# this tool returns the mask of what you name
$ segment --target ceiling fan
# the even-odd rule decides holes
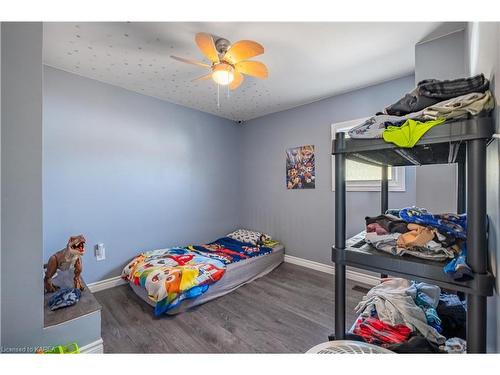
[[[243,74],[263,79],[267,78],[268,72],[266,65],[261,62],[248,60],[247,59],[263,54],[264,50],[263,46],[255,41],[247,40],[236,41],[233,45],[226,38],[214,37],[206,33],[197,33],[195,37],[195,41],[202,54],[211,62],[211,66],[205,63],[176,56],[169,56],[172,58],[179,61],[210,69],[209,73],[193,80],[194,81],[206,80],[211,78],[219,85],[229,86],[229,89],[234,90],[240,86],[244,80]]]

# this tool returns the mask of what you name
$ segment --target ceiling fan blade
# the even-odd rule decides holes
[[[184,58],[171,55],[170,57],[175,60],[186,63],[202,67],[209,68],[211,67],[207,64],[197,61]]]
[[[268,77],[268,71],[266,65],[261,62],[257,61],[242,61],[235,64],[235,68],[241,73],[251,76],[259,78],[264,79]]]
[[[219,58],[217,50],[216,50],[214,41],[212,36],[206,33],[197,33],[195,37],[195,41],[197,45],[200,50],[211,62],[215,63],[219,63]]]
[[[264,53],[264,47],[260,44],[254,41],[248,40],[242,40],[238,41],[231,45],[225,54],[223,59],[230,63],[234,65],[235,64],[241,61]]]
[[[209,73],[209,74],[204,75],[196,78],[191,81],[192,82],[201,81],[206,80],[211,78],[212,74],[213,73]]]
[[[237,89],[243,82],[244,80],[244,76],[240,73],[238,71],[234,71],[234,78],[230,85],[229,86],[230,89],[233,90]]]

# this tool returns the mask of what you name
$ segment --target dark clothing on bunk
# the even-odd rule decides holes
[[[424,80],[418,83],[416,88],[395,103],[389,106],[384,110],[385,114],[397,116],[403,116],[411,113],[420,111],[427,107],[431,106],[442,101],[475,92],[479,93],[483,93],[489,89],[489,82],[482,73],[477,76],[452,80],[438,80],[434,79]]]
[[[445,100],[475,92],[482,93],[489,89],[489,81],[485,78],[483,74],[481,74],[467,78],[463,78],[452,80],[446,80],[442,81],[436,80],[429,80],[426,82],[419,84],[419,94],[424,96],[441,100]]]
[[[433,105],[440,102],[441,100],[435,98],[431,98],[424,96],[418,94],[418,87],[411,92],[407,94],[397,102],[389,106],[385,110],[386,114],[391,115],[398,116],[402,116],[406,115],[410,113],[419,112],[425,108]]]
[[[440,353],[439,346],[436,344],[431,342],[422,336],[416,335],[410,337],[409,340],[401,343],[386,346],[387,349],[393,351],[397,353],[408,353],[412,354],[433,353]]]
[[[456,337],[466,340],[466,311],[463,303],[456,294],[441,294],[439,303],[436,310],[441,320],[441,326],[443,330],[442,334],[447,338]]]
[[[389,233],[405,233],[408,231],[407,226],[407,222],[406,222],[395,216],[388,214],[381,215],[374,217],[365,217],[366,226],[373,224],[377,224],[384,229]]]

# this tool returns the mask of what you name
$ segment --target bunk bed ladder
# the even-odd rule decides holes
[[[335,245],[336,249],[345,250],[346,232],[345,224],[346,220],[346,184],[345,180],[346,168],[346,156],[340,154],[335,156]],[[337,251],[335,265],[335,339],[342,340],[345,338],[345,320],[346,286],[346,267],[342,259],[344,251]],[[335,143],[340,146],[345,142],[345,134],[341,132],[336,134]]]
[[[386,165],[384,165],[383,167],[382,165],[381,178],[381,214],[385,214],[388,209],[388,197],[389,189],[388,172],[390,167]],[[382,279],[387,278],[387,274],[381,274],[380,277]]]
[[[477,279],[477,288],[466,287],[467,313],[467,353],[486,353],[486,311],[487,295],[491,295],[492,278],[488,271],[487,254],[487,238],[486,189],[486,160],[487,134],[492,129],[485,129],[485,135],[478,134],[476,139],[465,139],[465,158],[454,158],[447,162],[457,162],[457,214],[467,213],[467,262]],[[354,259],[351,254],[346,256],[346,238],[346,161],[348,152],[334,152],[335,158],[335,243],[333,248],[335,268],[335,334],[328,336],[330,340],[340,340],[345,339],[346,331],[346,265]],[[385,213],[388,208],[388,170],[389,166],[384,163],[382,167],[381,190],[381,214]],[[345,134],[341,132],[336,134],[333,146],[335,150],[345,150],[346,144]],[[383,267],[378,266],[381,277],[385,276]],[[371,268],[365,263],[366,270]],[[408,165],[417,165],[413,161]],[[362,264],[354,262],[354,266]],[[485,284],[489,276],[489,282]]]
[[[481,139],[467,141],[466,157],[467,161],[467,189],[466,193],[467,231],[467,262],[474,273],[483,274],[487,273],[487,242],[486,227],[487,223],[486,206],[486,140]],[[487,318],[486,309],[486,296],[475,294],[467,294],[467,321],[466,325],[467,341],[467,353],[486,353],[486,322]]]

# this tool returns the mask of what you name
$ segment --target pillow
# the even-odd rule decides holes
[[[234,239],[241,242],[248,243],[255,245],[260,244],[263,240],[267,239],[271,239],[269,235],[254,231],[247,230],[245,229],[239,229],[227,235],[227,237]]]

